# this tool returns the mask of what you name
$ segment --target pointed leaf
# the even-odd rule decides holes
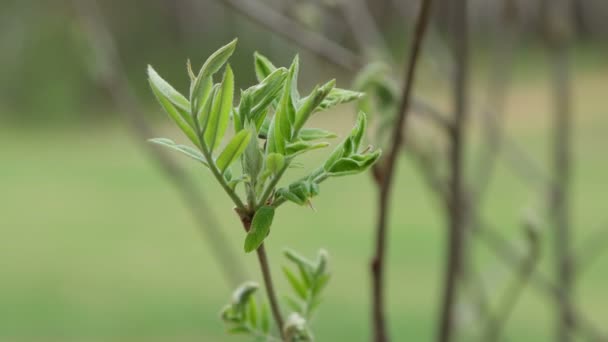
[[[286,155],[290,157],[294,157],[300,154],[310,151],[327,147],[330,145],[326,142],[312,143],[303,141],[299,141],[291,144],[287,145],[285,151],[286,151]]]
[[[267,235],[269,234],[271,225],[273,220],[275,209],[269,206],[261,206],[256,212],[252,220],[251,227],[246,237],[244,245],[244,250],[248,253],[252,251],[257,249],[263,242]]]
[[[278,153],[270,153],[266,158],[266,168],[271,174],[275,175],[279,173],[283,168],[285,164],[285,160],[284,156]]]
[[[148,75],[150,83],[154,85],[154,86],[158,91],[161,94],[173,104],[173,105],[187,113],[190,109],[190,104],[188,100],[180,93],[176,90],[167,82],[155,71],[151,65],[148,65]]]
[[[214,97],[213,106],[210,113],[204,137],[210,152],[213,152],[214,148],[220,144],[227,128],[233,101],[234,83],[234,76],[230,65],[228,64],[225,71],[222,83]]]
[[[254,63],[256,76],[259,83],[278,68],[266,57],[256,51],[254,54]]]
[[[155,96],[158,101],[169,116],[193,143],[198,146],[199,144],[199,140],[193,128],[183,117],[177,109],[160,91],[152,81],[150,81],[150,85]]]
[[[251,137],[251,132],[247,130],[243,130],[235,135],[218,157],[216,163],[218,168],[222,173],[234,162],[240,157],[245,150],[248,144]]]
[[[303,101],[302,105],[298,108],[294,124],[294,134],[299,132],[311,115],[333,88],[335,84],[335,80],[333,80],[320,87],[314,89],[312,93],[306,98],[301,101]]]
[[[299,133],[300,134],[296,137],[299,139],[306,141],[311,141],[315,140],[324,139],[336,138],[338,136],[334,133],[326,130],[315,128],[302,128]]]
[[[283,267],[283,271],[285,275],[286,278],[290,284],[292,288],[299,298],[303,300],[306,300],[307,296],[307,290],[305,286],[300,281],[294,273],[290,271],[287,267]]]
[[[246,315],[247,319],[253,327],[257,326],[257,307],[255,299],[255,297],[251,296],[248,301],[247,306]]]
[[[357,100],[364,96],[364,93],[354,91],[337,88],[333,88],[321,103],[316,109],[316,111],[329,109],[340,104],[346,103]]]
[[[260,327],[263,332],[267,334],[270,330],[270,321],[268,309],[267,305],[263,302],[260,309]]]
[[[212,88],[203,105],[199,110],[197,117],[199,127],[201,131],[200,133],[204,134],[210,119],[215,100],[216,100],[219,89],[220,84],[215,84]],[[203,139],[202,143],[206,144]]]
[[[237,39],[235,39],[219,49],[210,56],[205,62],[201,68],[192,87],[191,98],[193,112],[197,112],[199,108],[203,105],[205,85],[211,78],[226,62],[233,53],[236,47]]]
[[[169,139],[165,138],[155,138],[149,140],[150,142],[167,147],[174,150],[178,151],[186,155],[191,158],[196,160],[202,163],[208,167],[208,164],[203,154],[194,148],[184,145],[177,144],[173,141]]]

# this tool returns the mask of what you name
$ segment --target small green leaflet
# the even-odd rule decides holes
[[[266,168],[271,174],[275,175],[279,173],[281,169],[285,166],[285,160],[284,156],[278,153],[270,153],[266,158]]]
[[[302,102],[296,113],[293,131],[296,135],[304,125],[311,115],[325,98],[333,88],[335,85],[335,80],[332,80],[320,87],[315,87],[310,95],[302,100]]]
[[[192,108],[192,112],[196,113],[203,104],[206,86],[210,80],[211,77],[224,65],[235,50],[237,39],[235,39],[219,49],[210,56],[205,62],[201,68],[192,87],[191,94]]]
[[[304,141],[311,141],[315,140],[324,139],[336,138],[338,136],[334,133],[326,130],[315,128],[304,128],[302,129],[301,129],[297,138],[298,138]]]
[[[156,88],[156,90],[178,108],[187,112],[190,110],[190,104],[188,100],[180,93],[176,90],[157,73],[151,65],[148,65],[148,75],[150,83]]]
[[[155,138],[153,139],[149,139],[149,142],[164,146],[169,148],[180,152],[186,155],[191,158],[196,160],[208,167],[208,165],[203,154],[197,150],[189,146],[177,144],[170,139],[164,138]]]
[[[251,132],[248,130],[243,130],[235,135],[232,139],[217,158],[216,164],[221,173],[224,173],[227,168],[240,157],[245,150],[248,144],[251,137]]]
[[[254,54],[254,63],[255,71],[258,82],[260,82],[267,77],[278,68],[266,57],[262,55],[256,51]]]
[[[244,250],[248,253],[252,251],[257,249],[263,242],[267,235],[269,234],[275,211],[274,207],[266,206],[261,206],[256,212],[252,220],[251,227],[246,237],[244,245]]]
[[[191,125],[187,122],[176,108],[158,89],[154,83],[150,79],[150,85],[153,92],[156,98],[170,118],[175,122],[182,131],[195,145],[199,146],[199,140],[194,130]]]
[[[338,105],[360,99],[364,95],[363,93],[354,91],[337,88],[331,90],[327,96],[315,110],[315,111],[326,110]]]
[[[230,117],[230,112],[232,108],[234,85],[234,77],[233,72],[229,64],[226,67],[226,68],[222,82],[215,96],[205,132],[204,138],[210,152],[213,152],[214,148],[220,144],[227,128]]]

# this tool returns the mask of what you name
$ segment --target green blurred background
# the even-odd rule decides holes
[[[169,181],[140,150],[107,91],[96,80],[94,72],[101,62],[93,55],[77,13],[70,2],[1,1],[0,10],[0,341],[239,341],[240,337],[227,337],[217,314],[232,292],[194,222]],[[340,70],[235,13],[217,1],[140,1],[102,1],[99,8],[115,40],[127,76],[157,133],[179,140],[180,136],[159,109],[147,87],[145,68],[150,63],[176,87],[186,90],[185,59],[190,58],[197,67],[216,48],[237,36],[240,44],[231,62],[241,89],[254,82],[252,55],[256,49],[284,66],[296,52],[301,54],[303,89],[335,77],[340,87],[348,87],[353,75]],[[371,254],[376,195],[369,175],[361,175],[324,184],[314,210],[288,205],[278,213],[267,245],[280,292],[288,293],[288,285],[280,278],[281,248],[288,246],[312,257],[321,246],[330,252],[333,277],[313,326],[319,341],[366,341],[370,335],[368,261]],[[396,341],[427,341],[434,337],[442,276],[445,227],[439,205],[407,158],[402,158],[395,187],[390,236],[388,283],[390,329]],[[584,249],[587,238],[607,225],[608,121],[608,53],[605,29],[599,23],[572,44],[571,55],[574,119],[573,246]],[[525,30],[516,51],[505,106],[507,131],[545,170],[549,170],[549,130],[552,112],[549,55],[530,28]],[[501,161],[482,210],[485,217],[523,249],[525,241],[521,229],[522,212],[543,200],[541,191],[524,183]],[[505,341],[551,341],[553,301],[528,287],[506,326]],[[244,235],[225,195],[205,171],[183,158],[176,159],[193,175],[221,224],[217,227],[229,236],[231,245],[248,267],[251,279],[259,280],[254,257],[240,252]],[[592,322],[608,333],[608,252],[593,260],[576,282],[576,301]],[[493,37],[476,33],[472,62],[472,111],[479,111],[483,103],[487,76],[494,66],[491,51]],[[475,244],[470,247],[490,293],[500,294],[513,276],[484,245]],[[446,105],[449,85],[433,67],[434,61],[428,53],[418,80],[417,95]],[[403,41],[410,31],[412,21],[391,19],[383,28],[398,60],[405,53]],[[354,107],[344,106],[314,120],[343,134],[353,122]],[[464,300],[458,304],[459,326],[464,336],[479,328],[470,304]],[[543,239],[541,270],[551,275],[551,235],[548,228],[541,231]],[[479,137],[473,121],[467,155],[475,155]],[[349,46],[353,41],[344,32],[332,31],[327,35]],[[302,173],[316,165],[327,152],[321,151],[306,161]],[[315,12],[301,16],[307,26],[315,24]],[[483,32],[484,20],[473,21],[473,32]],[[604,13],[587,9],[590,18],[607,18]],[[296,13],[309,13],[300,7]]]

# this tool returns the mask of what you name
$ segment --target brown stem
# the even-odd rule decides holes
[[[466,115],[468,64],[467,0],[460,0],[451,9],[453,13],[453,45],[456,65],[453,97],[455,112],[454,122],[450,134],[450,189],[448,233],[448,242],[446,258],[444,290],[442,297],[438,333],[438,341],[444,342],[454,340],[454,329],[455,305],[457,293],[457,279],[461,269],[464,251],[463,246],[464,241],[465,213],[465,195],[463,169],[464,132]]]
[[[373,306],[372,311],[374,338],[375,342],[383,342],[388,340],[384,312],[384,279],[383,275],[386,251],[386,236],[391,186],[393,179],[398,153],[404,138],[403,134],[405,130],[406,116],[409,111],[410,101],[418,58],[422,42],[430,16],[431,0],[425,0],[421,5],[414,34],[411,50],[411,55],[407,64],[403,93],[397,117],[392,135],[393,137],[389,153],[384,162],[384,167],[376,169],[377,173],[377,178],[380,183],[378,203],[379,207],[376,236],[375,252],[371,262],[372,284],[372,296]]]
[[[257,254],[259,262],[265,285],[266,292],[268,297],[272,313],[275,321],[279,329],[281,337],[285,339],[283,328],[283,320],[274,288],[270,270],[264,244],[261,244],[257,250]]]
[[[282,340],[285,340],[285,336],[283,330],[283,320],[277,298],[273,283],[270,269],[264,243],[262,243],[256,251],[264,282],[266,292],[269,302],[272,314],[276,324],[277,324]],[[253,214],[249,213],[240,212],[236,210],[240,218],[246,232],[250,231]]]

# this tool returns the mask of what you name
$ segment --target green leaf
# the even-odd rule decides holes
[[[325,98],[333,88],[335,85],[335,80],[332,80],[320,87],[316,87],[308,97],[302,100],[303,102],[297,111],[295,120],[294,125],[294,131],[296,135],[304,125],[311,115]]]
[[[327,171],[330,176],[341,176],[355,174],[362,172],[366,170],[377,161],[381,154],[381,150],[377,150],[371,153],[363,155],[354,155],[350,157],[338,159]]]
[[[244,245],[244,250],[248,253],[252,251],[257,249],[263,242],[267,235],[269,234],[271,225],[273,220],[275,209],[269,206],[261,206],[256,212],[252,220],[251,227],[246,237]]]
[[[214,147],[219,146],[227,128],[232,107],[234,87],[234,76],[229,63],[226,67],[222,83],[214,97],[213,104],[204,136],[205,140],[210,152],[213,152]]]
[[[316,109],[316,111],[321,110],[326,110],[331,108],[337,105],[350,102],[359,99],[365,95],[363,93],[354,91],[337,88],[333,88],[321,103]]]
[[[149,139],[150,142],[167,147],[174,150],[178,151],[186,155],[191,158],[200,162],[208,168],[208,164],[203,154],[199,151],[189,146],[177,144],[170,139],[164,138],[155,138],[153,139]]]
[[[295,274],[290,271],[287,267],[283,267],[283,271],[287,279],[295,293],[303,300],[306,300],[307,296],[307,290],[305,286],[305,285],[300,282]]]
[[[311,290],[312,290],[312,292],[313,296],[317,296],[323,289],[327,284],[331,278],[330,274],[323,274],[318,276],[314,285]]]
[[[358,150],[361,142],[365,133],[367,126],[367,117],[365,113],[361,112],[360,111],[357,118],[357,122],[352,132],[351,131],[351,136],[353,140],[354,146],[354,151]]]
[[[268,334],[270,330],[270,324],[269,311],[267,305],[263,302],[260,309],[260,327],[264,333]]]
[[[251,123],[248,129],[251,133],[251,138],[244,153],[243,164],[243,169],[244,173],[250,176],[250,181],[255,182],[258,178],[258,176],[262,170],[263,167],[264,157],[258,145],[258,140],[255,138],[256,136],[255,126]]]
[[[326,130],[315,128],[302,128],[299,133],[300,134],[296,137],[299,139],[306,141],[311,141],[315,140],[324,139],[336,138],[338,136],[334,133]]]
[[[312,143],[303,141],[297,141],[286,146],[286,155],[290,157],[294,157],[300,154],[310,151],[327,147],[329,146],[329,143],[325,142],[316,143]]]
[[[295,105],[296,102],[297,104],[300,99],[300,95],[298,91],[298,86],[299,62],[299,56],[296,54],[294,58],[290,67],[293,71],[290,73],[292,73],[291,82],[291,91],[292,101]],[[294,123],[293,119],[292,121],[292,125]]]
[[[240,157],[245,150],[248,144],[251,137],[251,132],[248,130],[243,130],[235,135],[232,139],[227,145],[218,157],[216,162],[217,166],[222,173],[234,162]]]
[[[200,109],[197,115],[198,124],[201,131],[200,133],[203,134],[205,133],[207,126],[210,120],[212,109],[213,109],[215,100],[216,100],[220,85],[215,83],[210,91],[210,93],[202,107]],[[206,143],[203,140],[202,143]]]
[[[285,165],[285,160],[284,156],[278,153],[271,153],[267,155],[266,160],[266,168],[271,174],[275,175],[279,173],[283,168]]]
[[[233,292],[232,297],[232,304],[236,306],[240,309],[244,309],[251,296],[256,292],[259,287],[257,283],[251,281],[247,281],[241,285]]]
[[[285,257],[292,262],[297,265],[301,266],[307,270],[311,272],[313,272],[315,267],[313,263],[302,256],[296,252],[290,249],[285,249],[284,252]]]
[[[190,104],[188,100],[180,93],[176,90],[167,82],[155,71],[151,65],[148,65],[148,73],[149,81],[157,90],[161,94],[167,99],[175,106],[186,113],[190,110]]]
[[[294,121],[296,110],[291,97],[291,81],[295,69],[295,65],[292,65],[289,70],[289,74],[283,88],[283,93],[276,112],[270,124],[272,126],[270,131],[273,133],[268,139],[274,141],[270,142],[275,146],[277,152],[284,154],[285,146],[291,139],[291,134],[292,124]]]
[[[241,111],[241,116],[251,121],[260,122],[260,117],[274,101],[275,103],[278,95],[283,88],[283,85],[287,76],[287,69],[283,68],[279,68],[272,73],[258,84],[249,88],[242,92],[241,99],[241,103],[239,107]],[[246,102],[247,106],[244,106],[244,101]]]
[[[229,327],[227,330],[227,333],[232,334],[249,334],[250,332],[249,328],[248,328],[245,326],[240,325],[238,326]]]
[[[256,76],[259,83],[278,68],[266,57],[256,51],[254,54],[254,63]]]
[[[251,324],[253,327],[257,326],[257,307],[255,299],[252,295],[247,303],[246,315],[247,319]]]
[[[219,49],[210,56],[204,63],[199,72],[193,85],[191,94],[192,112],[196,113],[205,100],[204,95],[206,85],[214,74],[223,66],[234,52],[238,39],[235,39]]]
[[[161,105],[165,111],[169,116],[192,142],[199,147],[199,139],[192,126],[188,123],[169,99],[165,97],[152,81],[150,79],[150,85],[153,92],[156,98]]]
[[[296,312],[301,312],[302,310],[303,305],[301,304],[299,300],[294,299],[290,297],[285,296],[284,299],[290,309]]]
[[[348,137],[340,144],[336,148],[330,155],[324,164],[324,168],[326,171],[330,170],[337,161],[342,158],[347,158],[354,153],[356,153],[359,146],[365,133],[367,125],[367,119],[365,113],[359,112],[356,123]],[[351,163],[348,161],[342,162],[346,164]]]

